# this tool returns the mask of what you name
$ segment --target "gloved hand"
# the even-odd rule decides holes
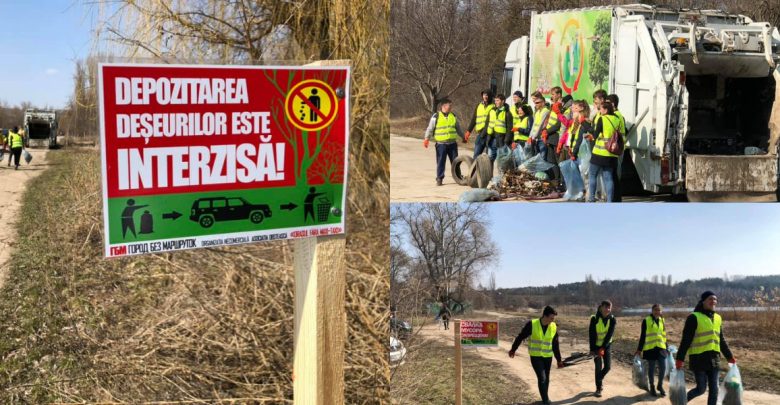
[[[510,132],[512,132],[513,133],[518,131],[520,129],[516,127],[513,127]]]
[[[529,140],[528,138],[527,143],[528,145],[532,145],[534,141],[533,138],[529,137]]]
[[[470,131],[466,131],[465,134],[465,138],[464,136],[465,143],[467,143],[470,137],[471,133]]]
[[[560,370],[560,368],[564,368],[565,366],[565,365],[562,361],[558,361],[557,364],[557,366]]]
[[[728,363],[732,364],[736,364],[736,358],[734,355],[732,358],[728,360]]]
[[[588,119],[584,116],[580,116],[579,119],[579,123],[582,123],[586,121]]]
[[[553,104],[551,109],[553,109],[551,110],[557,114],[559,114],[561,113],[560,108],[561,105],[560,102],[557,102]]]
[[[635,353],[635,356],[639,356],[643,353],[642,352],[641,350],[637,350]]]
[[[428,139],[424,139],[423,144],[425,148],[428,148],[429,144],[429,140]]]
[[[542,139],[546,144],[548,136],[547,130],[543,130],[542,133]]]
[[[514,358],[515,356],[515,351],[510,350],[508,353],[508,354],[510,358]]]
[[[598,351],[598,356],[603,358],[605,355],[605,350],[604,348],[600,348]]]
[[[513,150],[515,150],[517,146],[517,143],[513,142],[512,141],[511,148]]]
[[[675,364],[675,368],[679,370],[683,368],[684,364],[684,361],[680,360],[676,360]]]
[[[562,145],[560,143],[556,148],[556,154],[560,154],[562,149]]]

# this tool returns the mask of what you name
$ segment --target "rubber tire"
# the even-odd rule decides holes
[[[468,186],[472,188],[478,188],[479,186],[477,170],[477,166],[475,162],[473,160],[470,166],[468,180]]]
[[[469,184],[470,179],[468,175],[471,172],[471,167],[473,160],[471,156],[465,155],[460,155],[455,158],[451,165],[451,174],[455,182],[459,185],[465,186]],[[464,163],[467,165],[465,170],[462,169]],[[464,175],[465,172],[467,175]]]
[[[487,154],[481,154],[477,159],[474,164],[476,167],[476,175],[479,188],[487,188],[488,184],[493,176],[493,163],[490,159]]]

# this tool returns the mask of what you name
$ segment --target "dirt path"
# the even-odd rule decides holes
[[[593,363],[588,362],[557,370],[553,364],[549,393],[553,404],[561,405],[572,404],[604,404],[621,405],[644,404],[669,404],[668,398],[655,398],[633,385],[630,367],[613,360],[611,369],[604,382],[604,396],[598,399],[592,395],[594,390]],[[509,371],[527,383],[537,398],[536,377],[530,364],[525,341],[513,359],[509,358],[507,353],[511,347],[511,342],[500,340],[500,349],[490,349],[484,348],[474,349],[484,358],[499,362],[504,365],[504,370]],[[426,338],[435,339],[453,346],[453,330],[443,330],[440,324],[429,324],[422,327],[420,334]],[[746,391],[743,398],[745,404],[760,405],[771,405],[780,404],[780,396],[752,391]],[[574,351],[585,352],[588,348],[565,344],[561,354],[565,356]],[[692,405],[706,405],[706,394],[688,403]],[[668,393],[668,380],[663,383]],[[692,388],[691,382],[687,388]]]
[[[7,277],[8,265],[8,260],[15,241],[15,220],[20,208],[22,195],[28,181],[42,173],[47,167],[47,149],[29,149],[33,159],[29,165],[23,162],[18,171],[12,166],[7,166],[8,153],[4,155],[4,159],[0,163],[0,208],[0,240],[0,287],[1,289]]]

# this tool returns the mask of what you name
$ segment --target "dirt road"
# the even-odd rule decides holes
[[[23,161],[18,171],[12,166],[7,166],[8,160],[7,152],[0,164],[0,209],[0,257],[0,289],[4,283],[7,275],[9,257],[15,241],[15,219],[21,205],[21,197],[28,181],[42,173],[47,167],[46,156],[49,150],[43,149],[27,149],[34,157],[29,165]]]
[[[594,387],[593,362],[587,362],[562,369],[552,368],[550,386],[550,398],[553,404],[561,405],[576,404],[603,404],[622,405],[645,404],[669,404],[668,398],[655,398],[632,384],[631,367],[613,360],[611,371],[604,380],[604,395],[601,399],[593,396]],[[525,341],[513,359],[508,357],[507,353],[511,347],[511,341],[500,341],[500,349],[481,348],[467,350],[475,350],[483,357],[503,364],[505,371],[509,371],[527,383],[538,400],[538,392],[536,388],[536,377],[530,363]],[[446,331],[441,328],[440,324],[429,324],[422,327],[420,335],[430,339],[435,339],[453,346],[453,333],[451,329]],[[780,395],[776,395],[752,391],[746,391],[743,398],[745,404],[760,405],[771,405],[780,404]],[[588,348],[584,345],[573,345],[562,342],[562,356],[566,356],[571,352],[585,352]],[[706,394],[689,402],[690,405],[706,405]],[[663,385],[668,390],[668,380]],[[692,388],[690,381],[687,388]]]

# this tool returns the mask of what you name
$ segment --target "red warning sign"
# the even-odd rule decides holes
[[[319,131],[329,126],[334,120],[337,114],[338,107],[338,103],[335,92],[327,83],[319,80],[310,79],[302,81],[291,88],[287,95],[285,102],[285,113],[289,121],[296,127],[305,131]]]

